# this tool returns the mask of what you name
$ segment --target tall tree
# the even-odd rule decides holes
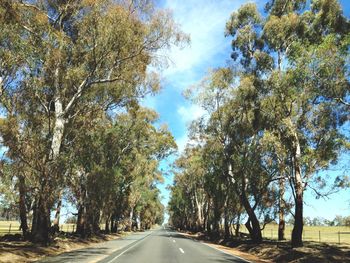
[[[4,46],[9,58],[15,60],[15,66],[10,67],[9,60],[5,61],[6,65],[6,73],[14,68],[13,82],[6,89],[2,88],[3,101],[14,101],[17,96],[20,103],[15,113],[20,115],[24,123],[32,123],[34,132],[29,133],[29,140],[40,146],[38,177],[40,191],[38,191],[32,226],[33,241],[45,242],[49,239],[50,211],[57,198],[58,192],[54,189],[61,188],[65,172],[60,164],[64,158],[62,148],[67,141],[66,137],[78,116],[83,116],[92,104],[106,110],[127,105],[148,93],[155,91],[159,88],[154,76],[148,79],[147,68],[149,64],[158,62],[157,51],[182,41],[183,37],[167,12],[155,10],[149,1],[39,1],[4,1],[0,4],[2,17],[6,17],[6,30],[16,30],[11,34],[20,39],[20,50],[26,50],[26,53],[17,52],[16,45],[12,46],[12,39],[5,39]],[[29,160],[26,155],[19,158]],[[11,146],[10,142],[6,141],[7,147]],[[3,83],[5,78],[1,75]],[[10,116],[10,112],[5,113]]]

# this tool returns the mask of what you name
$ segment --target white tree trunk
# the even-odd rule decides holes
[[[64,126],[66,121],[64,117],[63,105],[62,104],[61,100],[58,96],[54,101],[55,105],[55,119],[51,148],[50,160],[54,160],[59,156],[61,144],[62,144],[62,140],[64,132]]]

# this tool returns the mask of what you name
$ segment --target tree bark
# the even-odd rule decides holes
[[[132,231],[133,218],[134,208],[132,207],[130,211],[129,218],[129,231]]]
[[[253,242],[258,243],[262,242],[262,235],[260,227],[260,224],[253,209],[250,204],[248,198],[247,198],[245,189],[246,187],[245,179],[246,178],[242,177],[242,191],[240,197],[242,203],[249,217],[249,220],[251,224],[251,226],[248,230],[250,234],[251,238]]]
[[[203,215],[203,204],[200,202],[199,202],[197,193],[196,192],[195,190],[195,200],[197,208],[197,223],[196,221],[197,226],[197,230],[202,230],[203,228],[203,220],[204,222]]]
[[[111,222],[110,217],[108,217],[106,218],[105,227],[105,233],[110,233],[110,220]]]
[[[58,201],[56,211],[55,217],[53,223],[52,229],[52,233],[54,234],[58,232],[59,232],[59,227],[60,215],[62,204],[62,190],[60,190],[58,197]]]
[[[38,198],[34,212],[33,218],[32,229],[31,236],[32,234],[32,241],[36,243],[48,244],[49,239],[50,217],[50,210],[48,206],[48,201],[45,194],[40,193]],[[45,192],[45,186],[46,184],[44,182],[44,186],[42,190],[43,193]]]
[[[298,247],[303,246],[302,236],[303,228],[303,193],[304,189],[302,179],[300,166],[299,161],[301,153],[299,141],[297,136],[294,137],[296,137],[295,148],[295,152],[293,158],[293,164],[295,180],[294,186],[295,190],[295,221],[292,233],[292,237],[291,244],[292,242],[292,247]]]
[[[284,181],[285,181],[283,177],[282,176],[279,180],[279,219],[278,236],[278,240],[285,240],[285,220],[284,216],[285,212],[285,203],[284,198],[285,188]]]
[[[241,213],[239,213],[237,217],[236,225],[235,232],[235,236],[238,237],[239,236],[240,226],[240,221]]]
[[[27,222],[27,210],[26,206],[25,197],[26,191],[25,180],[24,176],[20,174],[21,175],[18,175],[19,196],[19,203],[20,221],[20,227],[22,231],[24,239],[27,239],[29,234],[29,230]]]
[[[43,173],[43,178],[41,182],[41,190],[39,194],[39,199],[37,205],[38,205],[37,209],[36,222],[33,217],[32,231],[33,242],[43,243],[47,243],[49,241],[50,219],[50,212],[52,204],[52,195],[54,191],[54,183],[56,179],[56,172],[54,166],[57,159],[60,153],[60,149],[64,132],[64,124],[65,124],[63,108],[62,103],[59,97],[56,97],[54,102],[55,104],[55,121],[52,138],[51,147],[49,155],[49,162],[46,164],[48,169]]]

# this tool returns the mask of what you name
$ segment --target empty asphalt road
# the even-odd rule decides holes
[[[249,262],[215,249],[207,245],[188,238],[178,232],[164,228],[156,230],[134,234],[122,239],[106,242],[96,247],[69,252],[56,257],[47,258],[40,262],[59,262],[66,263],[71,262],[125,263],[208,263]]]
[[[100,263],[138,263],[136,262],[144,263],[148,262],[153,263],[210,263],[214,262],[218,263],[229,262],[248,262],[238,258],[227,254],[201,243],[188,238],[181,234],[172,230],[163,228],[152,232],[148,235],[121,250],[117,251],[110,256],[99,262]]]

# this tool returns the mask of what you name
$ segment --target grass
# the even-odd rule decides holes
[[[350,227],[340,226],[304,226],[303,237],[303,241],[326,242],[324,243],[350,244]],[[268,224],[262,232],[264,238],[268,239],[277,240],[278,238],[278,224]],[[286,226],[285,233],[285,238],[290,241],[293,226]],[[241,232],[249,233],[243,224],[241,227]]]
[[[13,234],[22,233],[20,229],[19,230],[20,224],[18,221],[0,221],[0,236],[2,236],[8,234]],[[64,224],[60,225],[60,231],[69,232],[73,232],[75,229],[76,225],[74,224]]]

